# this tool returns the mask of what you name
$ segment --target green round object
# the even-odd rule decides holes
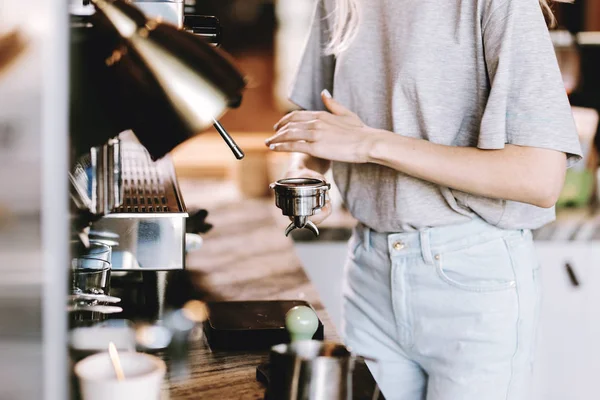
[[[311,340],[318,329],[319,320],[315,312],[310,307],[304,306],[295,306],[288,311],[286,315],[286,326],[292,342],[300,340]]]

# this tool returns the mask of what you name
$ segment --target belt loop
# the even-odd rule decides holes
[[[427,264],[433,264],[433,256],[431,251],[430,240],[430,234],[429,229],[425,229],[420,231],[419,230],[420,244],[422,256],[424,260]]]
[[[365,226],[364,225],[363,236],[363,245],[365,250],[368,251],[371,249],[371,231],[369,227]]]

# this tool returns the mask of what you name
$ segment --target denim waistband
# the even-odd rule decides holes
[[[432,263],[438,253],[452,251],[470,247],[476,244],[499,238],[520,237],[531,237],[531,230],[506,230],[492,225],[477,217],[466,223],[420,229],[415,231],[400,233],[380,233],[373,230],[360,223],[356,226],[354,231],[357,238],[362,241],[362,245],[367,249],[374,249],[385,252],[389,251],[390,255],[399,257],[421,255],[426,263]]]

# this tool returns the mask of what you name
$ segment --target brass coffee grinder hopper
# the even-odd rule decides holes
[[[285,231],[286,237],[295,229],[307,229],[313,232],[318,237],[319,231],[316,225],[307,218],[312,216],[319,210],[325,206],[327,198],[327,193],[331,185],[322,180],[313,178],[289,178],[283,179],[271,184],[270,188],[274,190],[275,196],[276,206],[282,210],[282,214],[288,216],[292,221]]]

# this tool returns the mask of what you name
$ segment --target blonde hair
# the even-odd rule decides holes
[[[330,54],[337,55],[346,50],[354,39],[358,32],[359,15],[358,0],[335,0],[336,6],[332,13],[329,17],[332,19],[333,25],[331,31],[330,39],[325,49],[325,54]],[[549,26],[552,27],[557,23],[551,7],[551,1],[564,2],[571,2],[574,0],[539,0],[539,3],[545,15]]]

